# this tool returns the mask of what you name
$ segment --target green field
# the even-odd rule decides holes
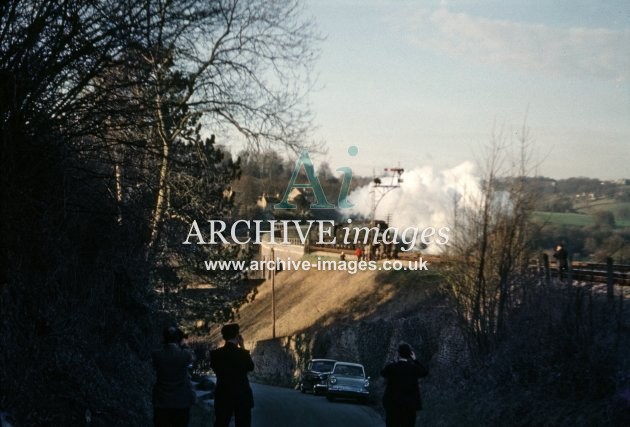
[[[570,213],[548,212],[535,211],[534,214],[534,219],[543,223],[556,224],[575,226],[587,226],[593,224],[593,218],[590,214]],[[630,227],[630,220],[626,219],[616,219],[616,228],[626,228]]]
[[[602,211],[609,211],[613,213],[615,217],[616,229],[630,227],[630,202],[623,202],[617,201],[611,198],[602,198],[595,200],[584,200],[574,203],[573,207],[575,212],[570,213],[552,212],[538,211],[534,212],[534,219],[544,223],[565,225],[572,226],[586,226],[594,224],[593,214]]]
[[[597,211],[605,210],[609,210],[613,212],[616,217],[620,216],[623,209],[630,209],[630,202],[620,202],[610,198],[600,199],[591,201],[577,202],[574,204],[574,208],[578,213],[585,214],[591,214]]]
[[[545,212],[538,211],[534,213],[534,219],[540,221],[544,223],[568,225],[577,226],[587,226],[593,224],[593,219],[590,215],[571,213]]]

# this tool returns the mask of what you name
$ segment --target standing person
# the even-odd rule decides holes
[[[153,391],[154,427],[188,427],[190,407],[196,399],[189,376],[188,369],[193,360],[193,355],[191,351],[181,346],[184,336],[181,330],[174,326],[169,326],[163,330],[164,345],[161,349],[153,352],[152,360],[156,373],[156,381]]]
[[[253,394],[248,381],[248,372],[253,371],[254,365],[249,352],[244,347],[243,339],[239,332],[239,324],[225,324],[220,331],[225,342],[224,346],[211,352],[211,366],[217,377],[217,382],[215,394],[215,427],[228,427],[233,415],[236,427],[251,427],[251,411],[254,405]]]
[[[361,261],[362,260],[363,252],[360,246],[358,246],[355,251],[355,254],[357,258],[357,261]]]
[[[557,260],[558,264],[559,274],[560,280],[564,280],[565,275],[568,270],[568,254],[563,244],[558,244],[553,255],[553,257]]]
[[[401,343],[398,348],[398,360],[385,366],[381,372],[386,381],[386,386],[383,398],[383,403],[386,413],[386,427],[415,427],[416,411],[421,410],[421,399],[419,386],[418,382],[419,378],[426,376],[428,372],[424,366],[417,361],[414,353],[409,345],[405,343]]]

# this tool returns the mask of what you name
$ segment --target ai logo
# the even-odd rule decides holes
[[[352,170],[348,167],[342,167],[335,170],[344,174],[338,198],[338,206],[329,203],[321,186],[318,176],[315,174],[313,164],[309,156],[307,151],[303,151],[298,159],[286,190],[283,197],[282,201],[274,205],[274,209],[294,209],[298,206],[289,203],[288,200],[289,195],[293,188],[310,188],[313,192],[317,202],[310,205],[310,209],[332,209],[336,208],[343,209],[354,207],[347,199],[350,187],[350,183],[352,178]],[[296,183],[301,168],[304,167],[305,172],[308,183]],[[355,146],[351,146],[348,151],[351,156],[355,156],[359,151]]]

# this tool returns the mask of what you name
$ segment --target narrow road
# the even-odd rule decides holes
[[[328,402],[325,397],[308,394],[303,394],[296,390],[257,384],[251,384],[254,395],[255,407],[253,411],[252,427],[383,427],[384,423],[379,414],[369,406],[344,401]]]

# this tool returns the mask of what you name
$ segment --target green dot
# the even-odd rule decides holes
[[[348,148],[348,154],[351,156],[356,156],[358,153],[358,149],[357,147],[353,145]]]

